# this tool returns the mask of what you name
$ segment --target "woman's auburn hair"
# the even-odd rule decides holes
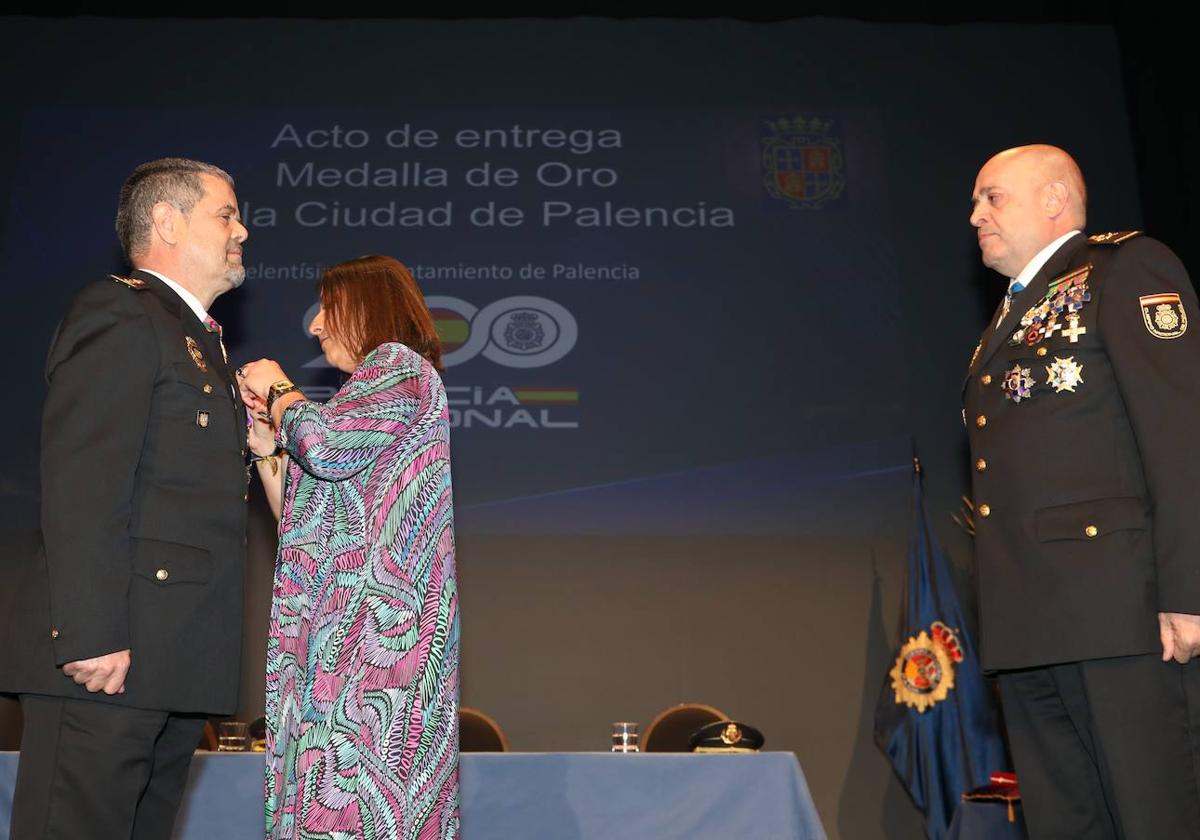
[[[370,255],[332,265],[325,270],[320,281],[320,300],[325,312],[325,324],[360,362],[374,349],[387,342],[401,342],[428,360],[439,373],[443,372],[441,343],[422,293],[408,268],[397,259],[388,256]]]

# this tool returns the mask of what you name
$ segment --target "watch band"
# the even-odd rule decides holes
[[[266,405],[267,413],[271,413],[274,405],[278,398],[288,393],[299,392],[298,387],[288,379],[283,379],[271,385],[268,391]]]

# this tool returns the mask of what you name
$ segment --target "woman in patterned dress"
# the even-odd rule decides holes
[[[258,419],[249,433],[260,476],[280,526],[267,657],[266,830],[270,838],[447,838],[460,836],[458,781],[459,620],[455,568],[447,399],[440,376],[441,350],[428,309],[408,269],[395,259],[373,255],[333,266],[321,278],[320,309],[309,327],[331,364],[351,377],[325,405],[305,399],[275,362],[261,359],[238,370],[244,400]]]

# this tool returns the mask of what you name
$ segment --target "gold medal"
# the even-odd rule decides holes
[[[190,336],[185,336],[185,341],[188,353],[201,372],[208,373],[208,368],[203,355],[196,341]]]

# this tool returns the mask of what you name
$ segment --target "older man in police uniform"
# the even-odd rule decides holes
[[[1049,146],[1027,146],[1001,152],[986,163],[975,182],[972,217],[984,263],[1012,280],[972,359],[963,397],[973,465],[983,665],[997,673],[1031,836],[1038,838],[1200,838],[1200,801],[1195,750],[1200,706],[1200,567],[1200,513],[1196,483],[1200,475],[1200,448],[1195,447],[1195,424],[1200,416],[1200,330],[1188,323],[1200,313],[1194,290],[1180,261],[1162,244],[1133,232],[1085,237],[1086,190],[1081,172],[1064,150]]]
[[[220,328],[207,313],[216,297],[243,282],[242,245],[248,234],[239,217],[232,179],[216,166],[182,159],[164,159],[138,166],[121,189],[117,231],[135,272],[96,280],[77,294],[54,339],[49,355],[41,453],[43,551],[9,583],[8,632],[0,656],[0,690],[21,694],[25,723],[12,820],[14,838],[168,838],[206,714],[232,714],[238,696],[245,541],[245,414],[225,356]]]

